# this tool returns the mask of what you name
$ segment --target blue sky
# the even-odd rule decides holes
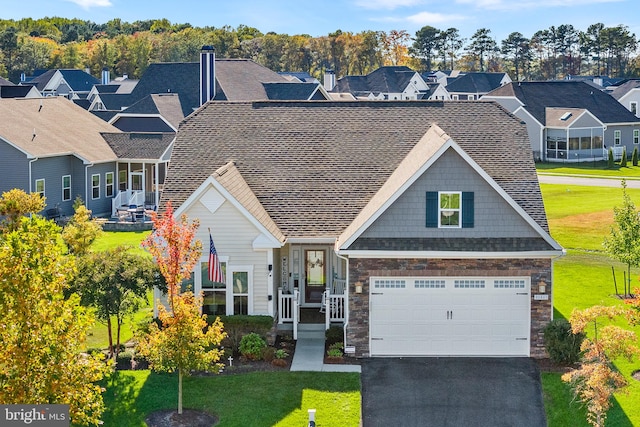
[[[442,30],[452,27],[459,28],[462,37],[468,38],[479,28],[489,28],[493,37],[499,42],[515,30],[530,38],[537,30],[546,29],[553,25],[571,24],[578,30],[586,30],[589,25],[600,22],[607,26],[626,25],[636,36],[640,35],[640,1],[636,0],[322,0],[318,1],[282,0],[239,0],[233,1],[203,0],[4,0],[1,15],[3,19],[37,18],[52,16],[82,19],[102,23],[117,17],[127,21],[167,18],[173,23],[189,23],[194,26],[236,26],[243,24],[257,28],[264,33],[271,31],[289,34],[325,35],[336,30],[359,32],[365,30],[406,30],[412,35],[426,24]]]

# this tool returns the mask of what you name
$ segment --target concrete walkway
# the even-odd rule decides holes
[[[323,324],[299,324],[298,337],[296,344],[295,351],[291,366],[290,371],[306,371],[329,372],[361,372],[361,366],[359,365],[324,364],[325,338],[325,330]]]

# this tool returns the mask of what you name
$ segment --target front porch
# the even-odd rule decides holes
[[[302,307],[302,300],[301,295],[298,289],[294,288],[293,293],[287,293],[281,288],[278,289],[278,329],[291,329],[293,332],[293,339],[298,340],[298,330],[301,323],[318,323],[323,325],[325,330],[329,329],[333,325],[344,325],[346,321],[348,308],[347,303],[346,284],[346,280],[342,279],[334,279],[331,285],[324,290],[322,297],[322,302],[320,307]]]

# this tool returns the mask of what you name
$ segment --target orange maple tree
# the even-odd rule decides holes
[[[579,400],[585,404],[587,409],[587,420],[591,425],[599,427],[604,425],[613,394],[624,389],[627,384],[626,380],[614,367],[612,361],[617,358],[624,357],[630,360],[640,352],[636,345],[636,336],[634,332],[612,324],[601,325],[602,321],[615,319],[629,314],[629,310],[623,306],[595,306],[582,310],[574,310],[570,317],[573,334],[585,332],[589,325],[593,326],[592,334],[584,340],[581,348],[584,353],[579,367],[563,375],[562,380],[571,384]]]
[[[192,271],[201,256],[202,246],[200,241],[194,241],[196,231],[199,225],[197,219],[190,223],[184,214],[176,221],[171,203],[168,202],[163,215],[153,214],[154,232],[143,242],[143,246],[153,255],[166,282],[168,290],[169,310],[159,303],[159,317],[162,327],[152,323],[148,334],[142,337],[138,344],[138,351],[147,358],[153,370],[168,372],[178,372],[178,414],[182,414],[182,378],[194,371],[218,372],[223,366],[218,363],[222,353],[219,346],[225,335],[222,323],[218,317],[211,325],[207,324],[206,315],[201,315],[202,298],[189,291],[181,293],[180,286],[183,280],[189,278]]]

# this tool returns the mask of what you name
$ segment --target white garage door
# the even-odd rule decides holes
[[[459,277],[370,277],[370,351],[372,356],[530,356],[530,281],[528,277],[483,277],[479,278]]]

